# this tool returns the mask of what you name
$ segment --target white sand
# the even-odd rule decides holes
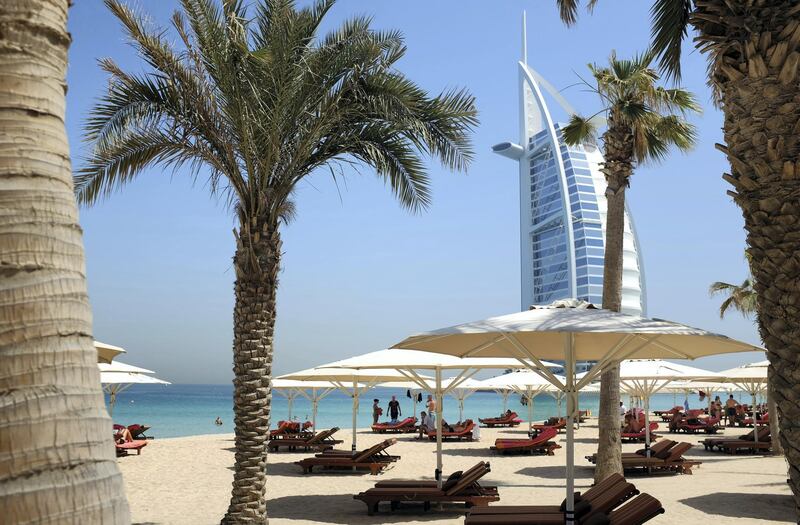
[[[667,513],[649,522],[655,524],[694,523],[735,524],[795,523],[793,503],[786,481],[786,463],[782,457],[736,456],[705,452],[700,445],[685,456],[705,462],[690,475],[631,475],[627,478],[641,490],[658,497]],[[155,439],[137,456],[119,458],[135,523],[186,524],[217,524],[227,508],[233,465],[233,435],[213,435],[170,439]],[[414,524],[463,524],[464,508],[454,507],[423,512],[421,506],[407,506],[392,514],[383,506],[380,514],[368,517],[364,503],[352,499],[353,494],[371,487],[377,480],[397,478],[431,478],[435,465],[435,443],[414,441],[411,435],[402,435],[389,452],[403,457],[380,476],[357,473],[316,473],[304,476],[293,462],[311,454],[307,453],[276,453],[269,456],[268,506],[271,524],[304,524],[308,523],[357,524],[405,523]],[[501,504],[559,504],[564,497],[564,448],[557,450],[555,456],[497,456],[488,449],[496,436],[523,437],[526,430],[481,430],[481,442],[445,443],[444,448],[444,473],[467,469],[480,459],[490,461],[492,470],[481,483],[500,486]],[[595,452],[596,421],[591,420],[577,432],[576,457],[577,490],[585,490],[591,483],[592,469],[583,456]],[[359,449],[386,438],[364,431],[359,433]],[[707,436],[666,435],[674,440],[696,442]],[[349,448],[350,431],[343,429],[335,436],[346,441],[340,448]],[[736,436],[746,432],[740,429],[727,429],[725,435]],[[635,451],[641,445],[625,444],[623,451]]]

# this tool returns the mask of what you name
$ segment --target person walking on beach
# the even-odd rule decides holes
[[[391,419],[391,423],[397,423],[398,417],[402,415],[402,411],[401,410],[399,401],[396,400],[396,396],[392,396],[392,397],[388,405],[388,411]]]
[[[734,398],[733,394],[730,394],[729,398],[726,402],[726,408],[727,426],[734,426],[736,413],[738,404]]]
[[[374,399],[373,402],[373,425],[377,424],[379,420],[379,418],[382,414],[382,409],[379,405],[379,399]]]
[[[433,415],[435,413],[436,409],[436,403],[433,399],[433,395],[428,395],[427,397],[426,406],[429,415]]]

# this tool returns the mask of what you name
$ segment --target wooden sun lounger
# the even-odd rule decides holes
[[[468,507],[477,506],[485,506],[491,502],[500,500],[496,487],[484,487],[478,484],[478,480],[491,470],[488,463],[483,463],[480,468],[473,468],[464,473],[454,473],[443,484],[442,488],[425,486],[381,487],[375,487],[354,496],[354,499],[363,501],[367,506],[368,514],[372,515],[378,511],[380,502],[390,502],[392,510],[396,509],[400,503],[413,502],[423,503],[424,510],[429,510],[432,503],[465,503]]]
[[[646,434],[644,428],[640,431],[635,433],[627,432],[629,433],[623,432],[620,434],[621,440],[626,441],[644,441],[646,438]],[[649,426],[650,432],[650,436],[651,440],[655,440],[661,437],[653,432],[658,430],[659,426],[657,422],[650,422]]]
[[[739,442],[753,443],[755,436],[755,430],[754,430],[737,438],[709,438],[701,442],[707,450],[713,451],[717,447],[720,451],[724,449],[720,446],[724,443]],[[765,442],[769,441],[770,430],[769,427],[762,427],[758,432],[758,442]]]
[[[650,494],[642,493],[624,505],[617,509],[612,511],[608,516],[610,525],[639,525],[648,521],[665,512],[665,510],[660,502]]]
[[[659,454],[663,454],[677,444],[677,442],[668,439],[664,439],[650,446],[650,456],[658,456]],[[635,452],[622,452],[622,459],[631,458],[635,459],[641,457],[646,457],[647,453],[646,449],[640,449]],[[584,457],[592,463],[596,463],[596,454]]]
[[[408,417],[403,420],[393,424],[389,422],[385,423],[379,423],[371,426],[372,431],[376,433],[400,433],[415,432],[417,419],[414,417]]]
[[[469,419],[465,421],[465,425],[463,429],[455,431],[442,431],[442,440],[460,440],[464,439],[468,441],[473,441],[473,430],[475,426],[473,421]],[[436,431],[432,431],[428,433],[429,440],[436,440]]]
[[[692,424],[684,421],[678,424],[677,431],[683,431],[687,433],[694,433],[698,432],[715,433],[719,430],[718,423],[720,422],[720,418],[714,417],[716,418],[709,418],[705,420],[698,420],[698,423]]]
[[[770,435],[770,431],[769,427],[762,427],[758,433],[758,440],[756,443],[755,439],[724,440],[716,445],[719,450],[731,454],[737,453],[741,450],[749,451],[755,453],[760,451],[767,452],[771,450],[772,442]]]
[[[133,440],[133,441],[122,443],[115,443],[116,453],[118,457],[130,455],[131,451],[136,451],[136,455],[141,455],[141,449],[148,444],[148,440]]]
[[[537,525],[560,525],[564,523],[564,502],[561,506],[557,505],[535,505],[495,506],[471,509],[465,521],[465,525],[510,525],[514,524]],[[584,522],[596,514],[605,514],[639,493],[635,486],[629,483],[620,474],[615,474],[587,490],[585,494],[577,493],[575,512],[579,522]]]
[[[692,448],[692,443],[679,443],[665,452],[650,457],[632,458],[623,458],[622,463],[624,470],[639,469],[644,469],[647,473],[656,472],[664,472],[668,471],[683,474],[692,474],[692,468],[701,465],[703,462],[692,460],[687,460],[682,457],[684,453]]]
[[[547,422],[540,424],[536,424],[532,425],[533,429],[540,431],[548,429],[554,429],[559,432],[561,429],[565,429],[567,423],[565,418],[551,418]]]
[[[518,426],[521,422],[517,413],[513,411],[510,415],[497,418],[479,418],[479,423],[487,427],[491,428],[501,426],[506,427],[504,426],[513,427]]]
[[[338,426],[331,429],[322,431],[312,436],[306,438],[300,437],[286,437],[279,439],[273,439],[268,442],[268,447],[269,451],[275,452],[279,451],[280,447],[285,447],[291,451],[299,448],[306,451],[313,450],[324,450],[332,448],[336,445],[344,442],[341,440],[330,439],[333,434],[339,430]]]
[[[392,488],[415,487],[437,487],[438,485],[436,480],[416,480],[389,480],[379,481],[375,483],[375,488]],[[489,465],[487,462],[481,461],[475,465],[462,473],[462,476],[471,475],[473,471],[479,471]]]
[[[369,448],[360,452],[350,453],[349,455],[343,454],[339,451],[336,453],[324,453],[296,462],[297,465],[301,467],[304,473],[312,473],[313,467],[317,466],[327,469],[347,469],[356,470],[365,469],[370,470],[371,474],[376,475],[390,464],[398,456],[389,456],[385,453],[385,449],[395,443],[397,439],[388,439]]]
[[[498,438],[490,449],[503,453],[528,453],[533,454],[534,452],[543,453],[550,455],[554,455],[554,450],[562,447],[550,440],[557,436],[558,432],[555,428],[549,428],[540,432],[537,436],[527,439],[506,439]]]

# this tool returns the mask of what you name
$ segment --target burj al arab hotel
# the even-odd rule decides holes
[[[530,305],[548,304],[557,299],[576,298],[600,305],[602,301],[604,246],[607,207],[605,195],[606,181],[600,169],[603,159],[601,151],[594,145],[567,146],[562,137],[562,124],[553,121],[544,97],[543,89],[570,115],[576,112],[556,89],[527,64],[525,20],[523,16],[523,58],[519,61],[520,117],[519,142],[503,142],[493,146],[493,152],[519,162],[521,267],[521,308],[526,311]],[[624,312],[640,315],[646,314],[646,299],[642,258],[630,212],[626,210],[624,239],[622,307]]]

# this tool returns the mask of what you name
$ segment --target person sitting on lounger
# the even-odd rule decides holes
[[[421,439],[430,431],[435,430],[435,424],[433,418],[424,411],[420,412],[419,436],[415,439]]]
[[[642,426],[640,422],[637,418],[632,415],[626,415],[625,420],[625,425],[622,430],[623,433],[630,433],[635,434],[641,432]]]
[[[454,432],[455,428],[444,420],[444,418],[442,418],[442,431],[450,432]],[[435,430],[435,429],[436,428],[432,429]]]
[[[682,420],[682,416],[680,412],[675,411],[672,415],[669,424],[669,432],[676,432],[679,428],[679,426]]]
[[[121,428],[115,435],[115,442],[119,444],[127,443],[128,442],[132,442],[133,440],[132,434],[128,428]]]

